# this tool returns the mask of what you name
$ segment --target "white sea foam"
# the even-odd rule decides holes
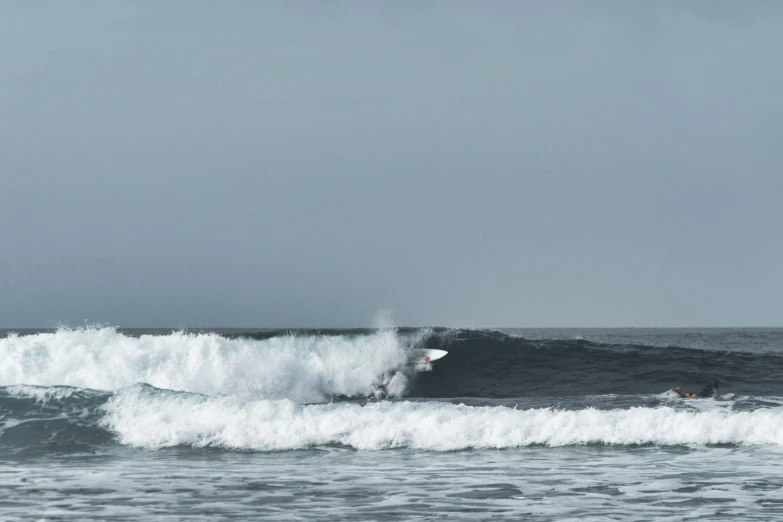
[[[45,403],[54,400],[60,400],[69,398],[75,393],[80,391],[78,388],[54,386],[50,387],[25,385],[15,385],[4,388],[9,395],[20,397],[27,397],[32,398],[39,402]]]
[[[70,386],[80,388],[116,390],[141,382],[158,387],[207,394],[247,394],[263,398],[283,398],[299,401],[316,401],[336,395],[359,396],[372,394],[382,379],[387,379],[405,365],[410,344],[401,339],[393,328],[384,328],[371,335],[340,335],[280,336],[265,340],[230,339],[214,334],[192,334],[180,332],[162,336],[145,335],[137,338],[124,335],[111,328],[87,328],[0,339],[0,385]],[[403,393],[405,379],[401,374],[390,387],[390,392]]]
[[[505,407],[473,407],[433,402],[371,402],[367,404],[346,403],[303,405],[287,400],[244,400],[238,397],[210,397],[162,391],[138,386],[117,392],[106,405],[105,426],[114,431],[121,443],[150,448],[184,445],[260,450],[285,450],[336,444],[364,450],[376,450],[401,447],[440,451],[474,448],[505,448],[535,445],[558,446],[589,444],[633,445],[638,444],[680,445],[729,444],[783,446],[783,413],[780,409],[739,412],[716,410],[705,412],[681,411],[669,407],[565,411],[550,409],[517,410]]]

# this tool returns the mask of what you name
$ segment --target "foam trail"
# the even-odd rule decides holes
[[[718,410],[707,412],[678,411],[668,407],[569,411],[546,409],[517,410],[504,407],[472,407],[447,403],[379,402],[363,405],[348,403],[301,405],[288,400],[272,401],[261,400],[245,401],[237,397],[210,398],[188,394],[165,392],[144,387],[133,387],[115,394],[105,406],[104,426],[113,431],[122,443],[140,447],[155,448],[184,445],[266,451],[295,449],[338,444],[364,450],[377,450],[402,447],[426,450],[445,451],[473,448],[507,448],[533,445],[560,446],[584,444],[634,445],[641,444],[679,445],[728,444],[783,446],[783,413],[780,409],[737,412]]]
[[[92,389],[117,390],[141,382],[157,387],[212,395],[237,393],[272,399],[283,398],[299,401],[318,401],[333,396],[365,396],[373,393],[381,378],[390,376],[405,365],[409,346],[400,339],[393,328],[382,329],[372,335],[335,335],[279,336],[264,340],[224,338],[216,334],[191,334],[179,332],[163,336],[144,335],[137,338],[124,335],[111,328],[91,328],[23,336],[10,336],[0,340],[0,386],[22,384],[44,386],[60,385]]]
[[[51,401],[55,401],[69,398],[80,391],[76,388],[68,387],[45,387],[25,385],[13,385],[5,388],[5,392],[10,396],[24,397],[33,398],[39,402],[44,403]]]

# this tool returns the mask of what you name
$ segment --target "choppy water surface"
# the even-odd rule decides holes
[[[783,395],[777,383],[783,369],[783,330],[612,330],[460,331],[436,329],[360,331],[244,332],[143,332],[101,329],[5,334],[0,341],[0,520],[270,519],[414,520],[418,519],[633,520],[709,519],[776,520],[783,518]],[[698,392],[713,375],[721,380],[721,391],[737,393],[734,400],[682,400],[665,390],[675,385]],[[428,367],[411,368],[407,363],[411,350],[424,347],[446,349],[450,355]],[[388,396],[382,396],[376,386],[391,379]]]

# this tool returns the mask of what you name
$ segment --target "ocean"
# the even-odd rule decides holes
[[[0,520],[407,520],[528,520],[532,521],[783,520],[783,329],[517,329],[482,330],[388,327],[371,330],[128,330],[103,327],[41,331],[0,331]],[[734,399],[680,399],[670,388],[698,393],[713,378],[720,379],[720,394],[735,393]],[[415,366],[407,364],[413,349],[446,349],[449,355],[433,363]]]

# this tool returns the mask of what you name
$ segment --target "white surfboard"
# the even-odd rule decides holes
[[[735,394],[733,393],[727,393],[729,394],[719,395],[715,397],[715,398],[719,400],[729,400],[735,397]]]
[[[435,349],[414,349],[409,359],[411,363],[419,364],[428,363],[438,360],[444,357],[448,352],[443,350]]]

